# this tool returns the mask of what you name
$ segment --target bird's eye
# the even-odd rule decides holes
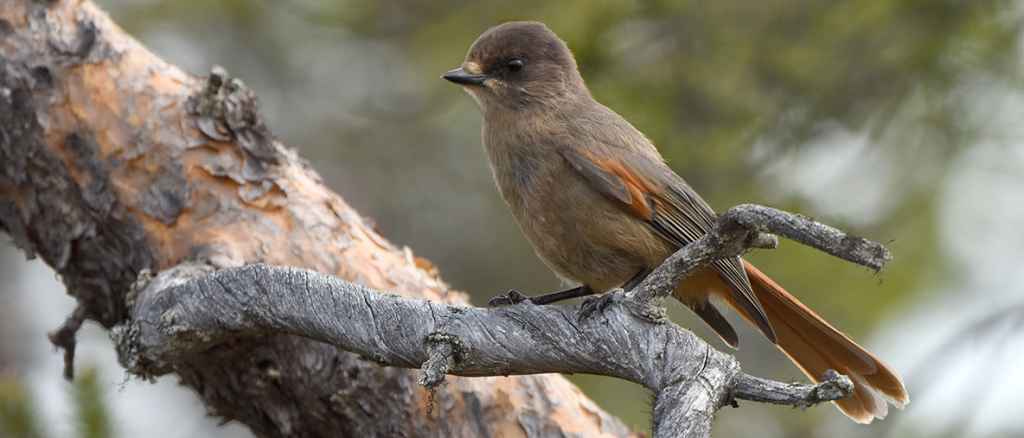
[[[511,60],[507,62],[507,67],[510,72],[518,72],[523,68],[524,64],[524,60],[516,58]]]

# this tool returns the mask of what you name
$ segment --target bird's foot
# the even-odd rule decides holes
[[[576,319],[581,322],[591,317],[601,313],[611,304],[618,300],[618,294],[611,292],[596,297],[586,298],[581,305]]]
[[[494,307],[519,304],[524,302],[531,303],[530,297],[527,296],[514,289],[510,289],[506,294],[494,296],[488,300],[488,307]]]

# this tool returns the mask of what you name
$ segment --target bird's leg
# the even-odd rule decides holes
[[[494,307],[506,305],[514,305],[525,301],[529,301],[529,297],[521,293],[515,289],[511,289],[505,294],[492,297],[488,300],[488,307]]]
[[[601,312],[610,305],[615,298],[614,294],[609,293],[600,296],[586,299],[581,305],[578,316],[578,320],[582,321],[597,313]],[[652,271],[649,269],[642,269],[624,283],[621,287],[624,291],[629,291],[638,286],[647,276]]]
[[[622,289],[625,291],[630,291],[640,284],[652,271],[651,269],[643,269],[638,271],[635,275],[622,285]]]
[[[539,305],[545,305],[569,299],[591,295],[595,293],[590,287],[583,285],[580,286],[556,292],[530,297],[526,296],[514,289],[503,295],[499,295],[492,298],[488,301],[488,305],[492,307],[504,305],[508,305],[517,304],[526,301]]]
[[[529,298],[534,304],[543,305],[574,298],[592,295],[596,292],[588,286],[584,285],[560,291]]]

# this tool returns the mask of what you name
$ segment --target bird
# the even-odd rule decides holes
[[[542,22],[519,21],[500,24],[483,32],[473,43],[460,66],[443,74],[444,79],[461,86],[476,102],[483,116],[482,138],[496,186],[520,228],[540,259],[561,279],[578,287],[528,300],[536,305],[634,286],[673,253],[709,232],[718,215],[683,178],[672,170],[650,140],[623,117],[597,101],[586,86],[569,46]],[[738,335],[715,304],[724,302],[777,346],[812,380],[819,383],[830,369],[847,375],[855,386],[851,396],[834,402],[852,421],[865,424],[886,416],[889,402],[900,409],[910,401],[901,378],[886,364],[799,301],[784,288],[740,256],[718,260],[681,281],[672,296],[692,310],[731,347],[738,347]],[[497,302],[514,303],[527,298],[512,293]]]

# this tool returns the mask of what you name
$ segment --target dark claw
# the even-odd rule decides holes
[[[506,294],[495,296],[488,300],[488,307],[494,307],[519,304],[525,302],[531,302],[529,297],[512,288]]]
[[[611,304],[616,300],[615,293],[607,293],[600,296],[585,299],[582,304],[578,312],[577,320],[581,322],[597,314],[601,313]]]

